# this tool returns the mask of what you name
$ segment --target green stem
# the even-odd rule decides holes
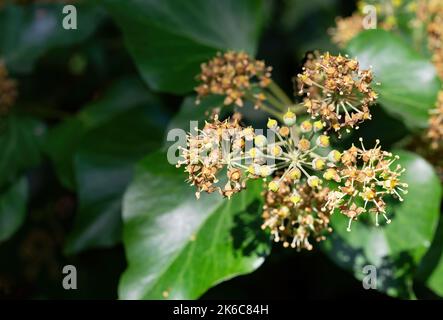
[[[284,104],[288,106],[293,104],[292,100],[288,97],[284,91],[273,81],[272,80],[268,87],[271,92]]]
[[[274,116],[280,120],[281,121],[283,121],[283,117],[282,113],[271,108],[267,106],[263,103],[260,107],[260,109]]]
[[[280,101],[273,95],[269,93],[266,95],[267,100],[274,106],[280,110],[282,112],[286,112],[287,108],[288,110],[289,105],[287,105],[287,106]]]

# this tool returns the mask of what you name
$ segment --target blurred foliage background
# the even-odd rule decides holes
[[[301,69],[306,52],[314,50],[349,53],[367,61],[382,78],[381,108],[374,108],[373,120],[363,125],[357,135],[345,137],[340,143],[349,144],[361,135],[369,142],[382,139],[384,149],[415,148],[408,142],[427,126],[428,110],[433,107],[440,86],[429,53],[414,51],[408,43],[408,30],[397,37],[393,31],[364,34],[344,49],[333,44],[328,30],[335,25],[335,18],[350,16],[357,8],[357,3],[345,0],[236,0],[150,1],[105,0],[101,1],[0,1],[0,57],[9,75],[17,83],[17,98],[14,105],[0,119],[0,298],[27,299],[201,298],[340,299],[437,298],[443,294],[442,227],[437,228],[440,215],[441,189],[439,179],[430,164],[411,152],[401,151],[404,163],[412,169],[409,178],[411,200],[395,210],[392,226],[381,231],[363,223],[349,235],[340,228],[344,221],[336,222],[337,235],[311,252],[298,252],[271,245],[260,229],[259,188],[228,205],[219,198],[208,197],[196,205],[192,190],[183,182],[185,178],[166,162],[164,153],[167,129],[188,126],[188,120],[203,119],[205,110],[218,102],[210,99],[197,109],[193,104],[192,90],[199,65],[220,50],[243,49],[273,67],[273,78],[288,94],[293,95],[293,78]],[[361,265],[368,262],[381,267],[380,291],[363,289]],[[78,273],[78,290],[63,290],[61,268],[68,263],[76,266]],[[63,5],[73,3],[78,13],[78,30],[66,30],[61,27]],[[263,125],[267,115],[246,108],[246,120]],[[199,240],[194,246],[188,238],[195,231]],[[194,215],[195,210],[202,210],[202,216]]]

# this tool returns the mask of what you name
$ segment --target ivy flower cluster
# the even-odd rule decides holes
[[[443,150],[443,91],[440,91],[438,95],[437,104],[436,108],[431,111],[431,115],[429,119],[429,127],[427,133],[427,137],[430,141],[430,145],[433,150]]]
[[[429,18],[429,22],[427,26],[428,38],[428,46],[432,54],[432,60],[435,66],[440,77],[443,79],[443,2],[439,1],[431,0],[433,1],[427,1],[425,7],[426,14]]]
[[[0,116],[6,115],[14,104],[17,96],[17,86],[15,81],[9,78],[8,72],[4,63],[0,62]]]
[[[364,30],[363,25],[363,16],[359,12],[357,12],[348,17],[337,17],[335,21],[336,25],[334,28],[329,29],[329,33],[331,37],[332,42],[338,45],[338,47],[343,48],[357,35]]]
[[[275,242],[281,242],[285,248],[289,247],[294,248],[300,251],[301,249],[312,250],[313,246],[311,243],[312,239],[318,242],[325,240],[328,233],[332,232],[332,228],[329,226],[330,218],[330,214],[322,210],[325,205],[329,188],[312,188],[306,183],[298,185],[289,177],[287,177],[281,181],[281,177],[277,176],[273,181],[280,181],[280,188],[276,192],[269,190],[264,193],[265,203],[262,216],[264,221],[261,229],[270,229],[271,234]]]
[[[202,65],[201,83],[196,89],[198,96],[197,101],[211,94],[224,96],[226,105],[243,106],[232,98],[230,89],[241,91],[240,97],[251,102],[270,115],[267,122],[266,135],[250,126],[244,126],[236,112],[231,118],[219,121],[218,114],[204,125],[203,129],[194,128],[187,136],[186,146],[180,148],[180,160],[176,167],[184,167],[190,184],[196,188],[197,199],[204,192],[210,193],[217,192],[228,198],[245,189],[249,179],[263,179],[265,185],[262,229],[268,229],[274,241],[282,243],[284,247],[312,250],[314,241],[322,241],[331,230],[330,224],[331,215],[336,212],[349,218],[348,231],[352,222],[365,213],[374,213],[377,226],[380,213],[389,222],[386,211],[386,198],[391,197],[402,200],[402,194],[406,193],[407,185],[399,180],[404,170],[394,162],[399,158],[381,149],[379,142],[371,149],[353,146],[342,152],[331,147],[331,136],[343,128],[352,129],[365,120],[370,119],[369,107],[378,97],[372,87],[373,78],[371,70],[360,70],[358,62],[345,56],[313,55],[308,60],[301,74],[297,76],[298,92],[304,96],[303,101],[298,103],[289,98],[266,74],[271,69],[242,53],[227,52]],[[243,85],[239,87],[237,78],[241,74],[246,77]],[[262,93],[264,97],[258,105],[256,97]],[[259,90],[251,95],[251,87]]]
[[[244,174],[246,167],[242,164],[245,145],[245,141],[252,141],[255,134],[253,128],[242,128],[239,124],[237,119],[220,121],[216,115],[213,122],[207,122],[202,130],[195,128],[196,134],[189,134],[187,137],[187,143],[186,148],[181,147],[181,160],[177,162],[177,167],[185,166],[185,172],[189,174],[188,182],[197,188],[196,196],[199,198],[201,192],[211,193],[218,191],[224,196],[229,197],[245,188],[247,176]],[[227,182],[221,187],[219,177],[223,169],[227,169]]]
[[[244,105],[245,96],[254,97],[256,107],[260,106],[262,102],[265,98],[263,94],[255,94],[257,87],[262,88],[266,87],[270,84],[270,80],[272,68],[266,67],[264,62],[251,59],[245,52],[237,52],[229,51],[223,54],[218,53],[217,56],[208,62],[201,65],[201,72],[196,79],[202,83],[195,89],[198,95],[197,103],[204,97],[210,95],[225,95],[224,105],[234,104],[240,107]]]
[[[392,221],[386,216],[386,196],[392,196],[403,202],[402,194],[406,194],[408,185],[405,183],[400,182],[400,177],[405,169],[398,165],[394,165],[398,157],[388,152],[381,150],[378,139],[374,148],[366,149],[361,138],[360,138],[361,145],[360,149],[354,145],[350,148],[344,151],[340,159],[335,167],[331,167],[326,174],[326,178],[335,180],[339,184],[338,190],[328,193],[327,200],[324,208],[330,211],[337,209],[343,214],[349,218],[348,231],[350,231],[352,221],[357,220],[360,215],[367,212],[375,214],[376,225],[379,225],[379,217],[380,213],[385,219],[388,224]]]
[[[315,55],[305,63],[302,73],[297,76],[299,90],[299,94],[305,96],[304,105],[309,113],[315,118],[319,118],[330,127],[337,131],[343,128],[358,128],[358,124],[371,118],[369,107],[377,99],[377,95],[372,88],[373,75],[371,69],[361,70],[357,61],[346,56],[333,56],[327,53],[323,55]]]
[[[424,6],[419,3],[423,3],[436,2],[441,0],[418,0],[419,4],[414,0],[365,0],[357,2],[357,11],[348,17],[338,17],[336,20],[336,26],[330,29],[329,32],[332,42],[343,48],[356,36],[361,32],[365,30],[364,24],[365,18],[370,21],[371,17],[367,16],[369,12],[364,10],[368,6],[372,6],[375,10],[377,21],[371,21],[371,23],[377,22],[376,28],[391,31],[399,29],[399,17],[402,17],[410,22],[410,27],[416,27],[418,20],[417,18],[423,10],[419,9]]]

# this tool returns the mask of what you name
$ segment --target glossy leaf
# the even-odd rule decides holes
[[[149,152],[159,147],[163,135],[164,123],[152,115],[152,106],[142,106],[121,114],[112,121],[88,133],[81,142],[75,157],[75,172],[78,188],[79,206],[73,231],[69,235],[65,248],[65,252],[70,254],[94,247],[109,247],[121,241],[121,211],[123,194],[132,177],[134,164]]]
[[[417,279],[423,283],[428,287],[434,292],[443,298],[443,220],[441,216],[440,217],[439,224],[431,247],[422,260],[417,273]]]
[[[409,192],[405,197],[404,202],[390,204],[387,211],[392,220],[392,224],[375,227],[372,222],[358,221],[353,223],[351,232],[346,232],[347,220],[343,215],[334,215],[332,220],[334,231],[323,247],[324,251],[339,265],[352,272],[357,279],[362,280],[365,276],[362,269],[366,265],[374,265],[377,269],[377,289],[392,296],[407,298],[414,297],[412,288],[414,273],[421,259],[430,246],[436,230],[439,215],[441,194],[441,188],[439,180],[430,164],[415,154],[404,151],[393,152],[401,157],[399,163],[407,169],[402,180],[409,184]]]
[[[2,120],[0,127],[0,148],[1,152],[0,163],[0,187],[8,183],[13,183],[20,174],[25,170],[38,164],[41,157],[41,150],[42,139],[46,131],[45,127],[41,122],[29,117],[12,114]]]
[[[212,286],[224,280],[255,270],[263,261],[269,249],[269,238],[260,230],[261,219],[260,215],[261,203],[260,196],[261,182],[250,185],[248,190],[236,195],[230,200],[223,199],[218,194],[202,195],[201,200],[196,200],[193,188],[186,184],[184,174],[168,162],[164,153],[156,153],[141,161],[136,172],[135,179],[124,196],[123,218],[124,222],[124,243],[129,267],[122,276],[119,288],[119,298],[124,299],[196,299]]]
[[[386,110],[396,116],[400,117],[409,128],[424,128],[427,124],[430,109],[434,108],[437,94],[441,86],[434,67],[429,59],[421,56],[406,42],[396,35],[382,30],[368,30],[360,34],[349,43],[347,50],[350,55],[357,58],[363,68],[373,67],[375,80],[382,84],[375,89],[380,94],[379,101]]]
[[[65,29],[62,26],[62,22],[66,14],[63,14],[63,4],[38,4],[26,6],[8,5],[0,11],[0,30],[8,30],[0,33],[0,57],[4,59],[10,71],[17,73],[26,73],[31,71],[37,59],[51,49],[58,47],[71,45],[80,42],[85,39],[93,33],[100,22],[103,15],[97,8],[88,5],[76,4],[77,12],[77,30]]]
[[[263,0],[226,0],[222,1],[214,0],[165,0],[161,1],[153,0],[140,1],[132,0],[121,1],[117,0],[106,0],[105,4],[119,25],[123,32],[127,46],[135,61],[139,71],[145,80],[153,89],[175,93],[183,93],[191,91],[195,84],[194,77],[198,73],[200,64],[215,55],[216,51],[231,49],[248,51],[251,55],[255,53],[264,15]]]
[[[0,194],[0,243],[6,240],[14,234],[22,224],[25,218],[28,195],[28,185],[25,177],[23,177],[9,187]]]

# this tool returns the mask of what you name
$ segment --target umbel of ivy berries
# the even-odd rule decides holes
[[[291,101],[285,94],[270,78],[270,68],[243,53],[227,52],[202,65],[202,73],[197,77],[202,83],[197,87],[198,99],[210,95],[223,95],[225,104],[241,106],[246,99],[271,115],[267,122],[266,135],[258,132],[252,127],[245,127],[240,123],[241,117],[237,116],[221,121],[216,114],[201,130],[197,128],[187,135],[186,147],[179,148],[181,158],[176,167],[185,167],[189,183],[196,187],[197,199],[203,191],[209,193],[217,192],[228,198],[246,188],[248,179],[263,179],[265,187],[262,228],[270,231],[272,238],[286,247],[311,250],[314,242],[322,241],[332,230],[329,224],[332,214],[342,214],[349,218],[348,228],[350,232],[351,223],[364,214],[374,214],[377,226],[380,214],[390,223],[386,210],[386,200],[391,197],[403,201],[402,195],[407,193],[407,185],[401,182],[403,168],[395,163],[398,157],[381,149],[379,142],[371,149],[366,149],[361,140],[360,148],[354,145],[342,152],[331,147],[330,135],[343,128],[352,129],[365,120],[370,119],[369,107],[378,96],[372,89],[372,70],[360,70],[358,62],[343,56],[315,55],[306,64],[302,74],[298,75],[299,90],[304,96],[304,101],[298,104]],[[307,116],[297,119],[303,111]],[[257,97],[265,97],[258,102]]]

